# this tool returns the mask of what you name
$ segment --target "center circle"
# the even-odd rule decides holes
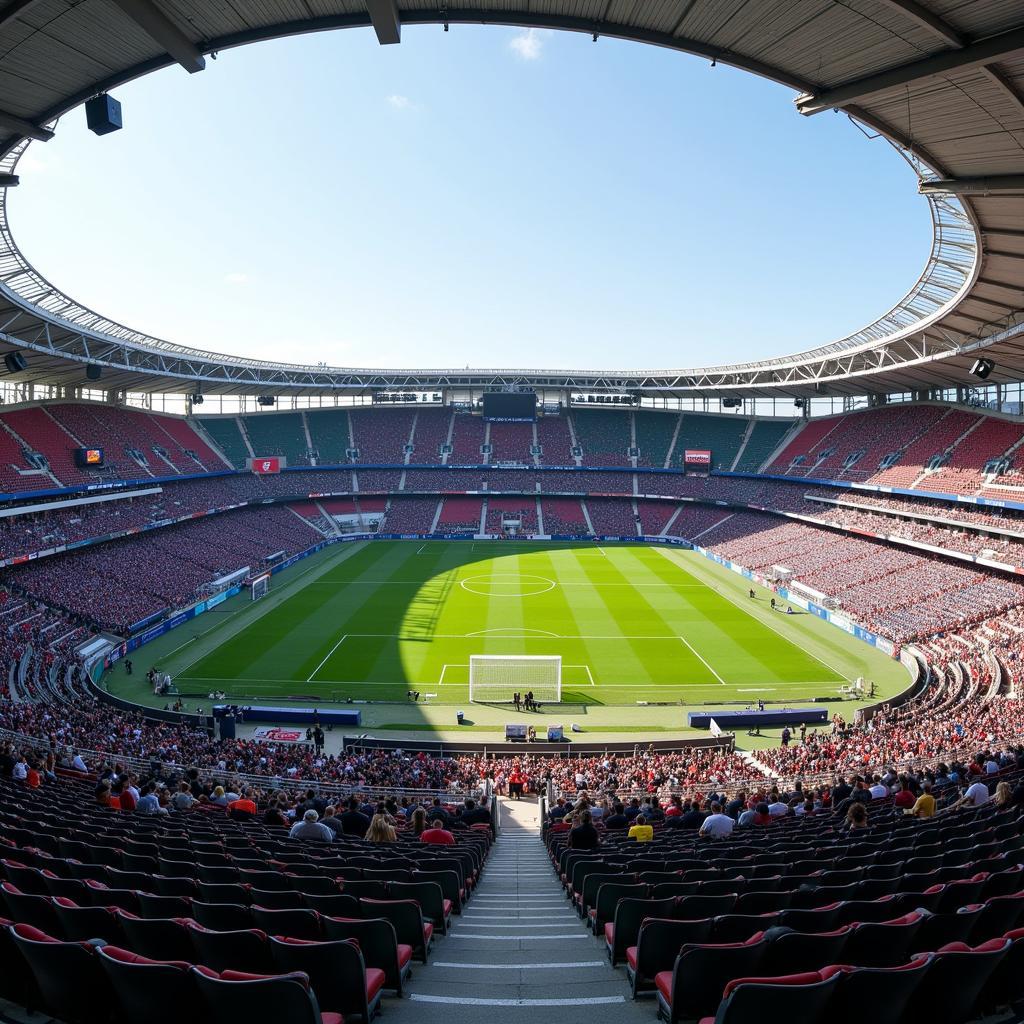
[[[460,581],[461,587],[468,592],[482,596],[493,597],[517,597],[534,596],[545,593],[555,588],[556,584],[553,580],[538,575],[511,573],[498,573],[473,576]]]

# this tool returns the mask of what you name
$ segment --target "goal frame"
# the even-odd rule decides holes
[[[470,655],[469,668],[469,701],[477,703],[512,703],[512,694],[518,690],[522,695],[533,689],[537,701],[542,704],[561,703],[562,667],[562,655]],[[494,665],[502,663],[509,665],[536,665],[543,662],[555,668],[554,680],[532,682],[528,680],[497,683],[478,681],[474,670],[477,666]]]
[[[269,593],[271,573],[264,573],[252,579],[250,585],[250,589],[251,601],[254,602],[266,597]]]

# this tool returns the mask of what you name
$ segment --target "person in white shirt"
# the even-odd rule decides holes
[[[15,780],[23,781],[27,778],[28,766],[25,758],[21,755],[13,766],[12,775]]]
[[[967,788],[963,795],[950,809],[954,809],[964,806],[980,807],[988,802],[990,797],[987,785],[983,782],[977,781]]]
[[[768,813],[772,818],[786,816],[789,810],[788,804],[780,798],[768,805]]]
[[[77,772],[87,773],[88,769],[83,759],[79,753],[76,753],[73,758],[72,762],[72,766]]]
[[[729,836],[735,827],[735,821],[723,812],[721,803],[714,802],[711,807],[712,813],[704,821],[699,830],[699,835],[714,838],[719,838]]]
[[[877,779],[869,789],[872,799],[883,799],[889,796],[890,794],[889,788]]]

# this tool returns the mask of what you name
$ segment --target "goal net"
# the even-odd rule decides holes
[[[270,579],[270,574],[266,573],[251,580],[251,599],[255,601],[265,597],[269,591]]]
[[[474,655],[470,657],[469,698],[472,702],[511,703],[516,692],[522,696],[532,691],[534,700],[542,704],[560,702],[561,688],[561,656],[500,656]]]

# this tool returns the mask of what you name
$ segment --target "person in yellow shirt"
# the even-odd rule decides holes
[[[654,831],[652,825],[648,824],[644,815],[637,815],[634,823],[630,828],[628,832],[628,837],[638,842],[648,842],[653,840]]]
[[[936,806],[936,801],[934,797],[931,793],[931,783],[924,783],[922,793],[917,799],[913,807],[906,810],[906,814],[920,818],[930,818],[935,814]]]

